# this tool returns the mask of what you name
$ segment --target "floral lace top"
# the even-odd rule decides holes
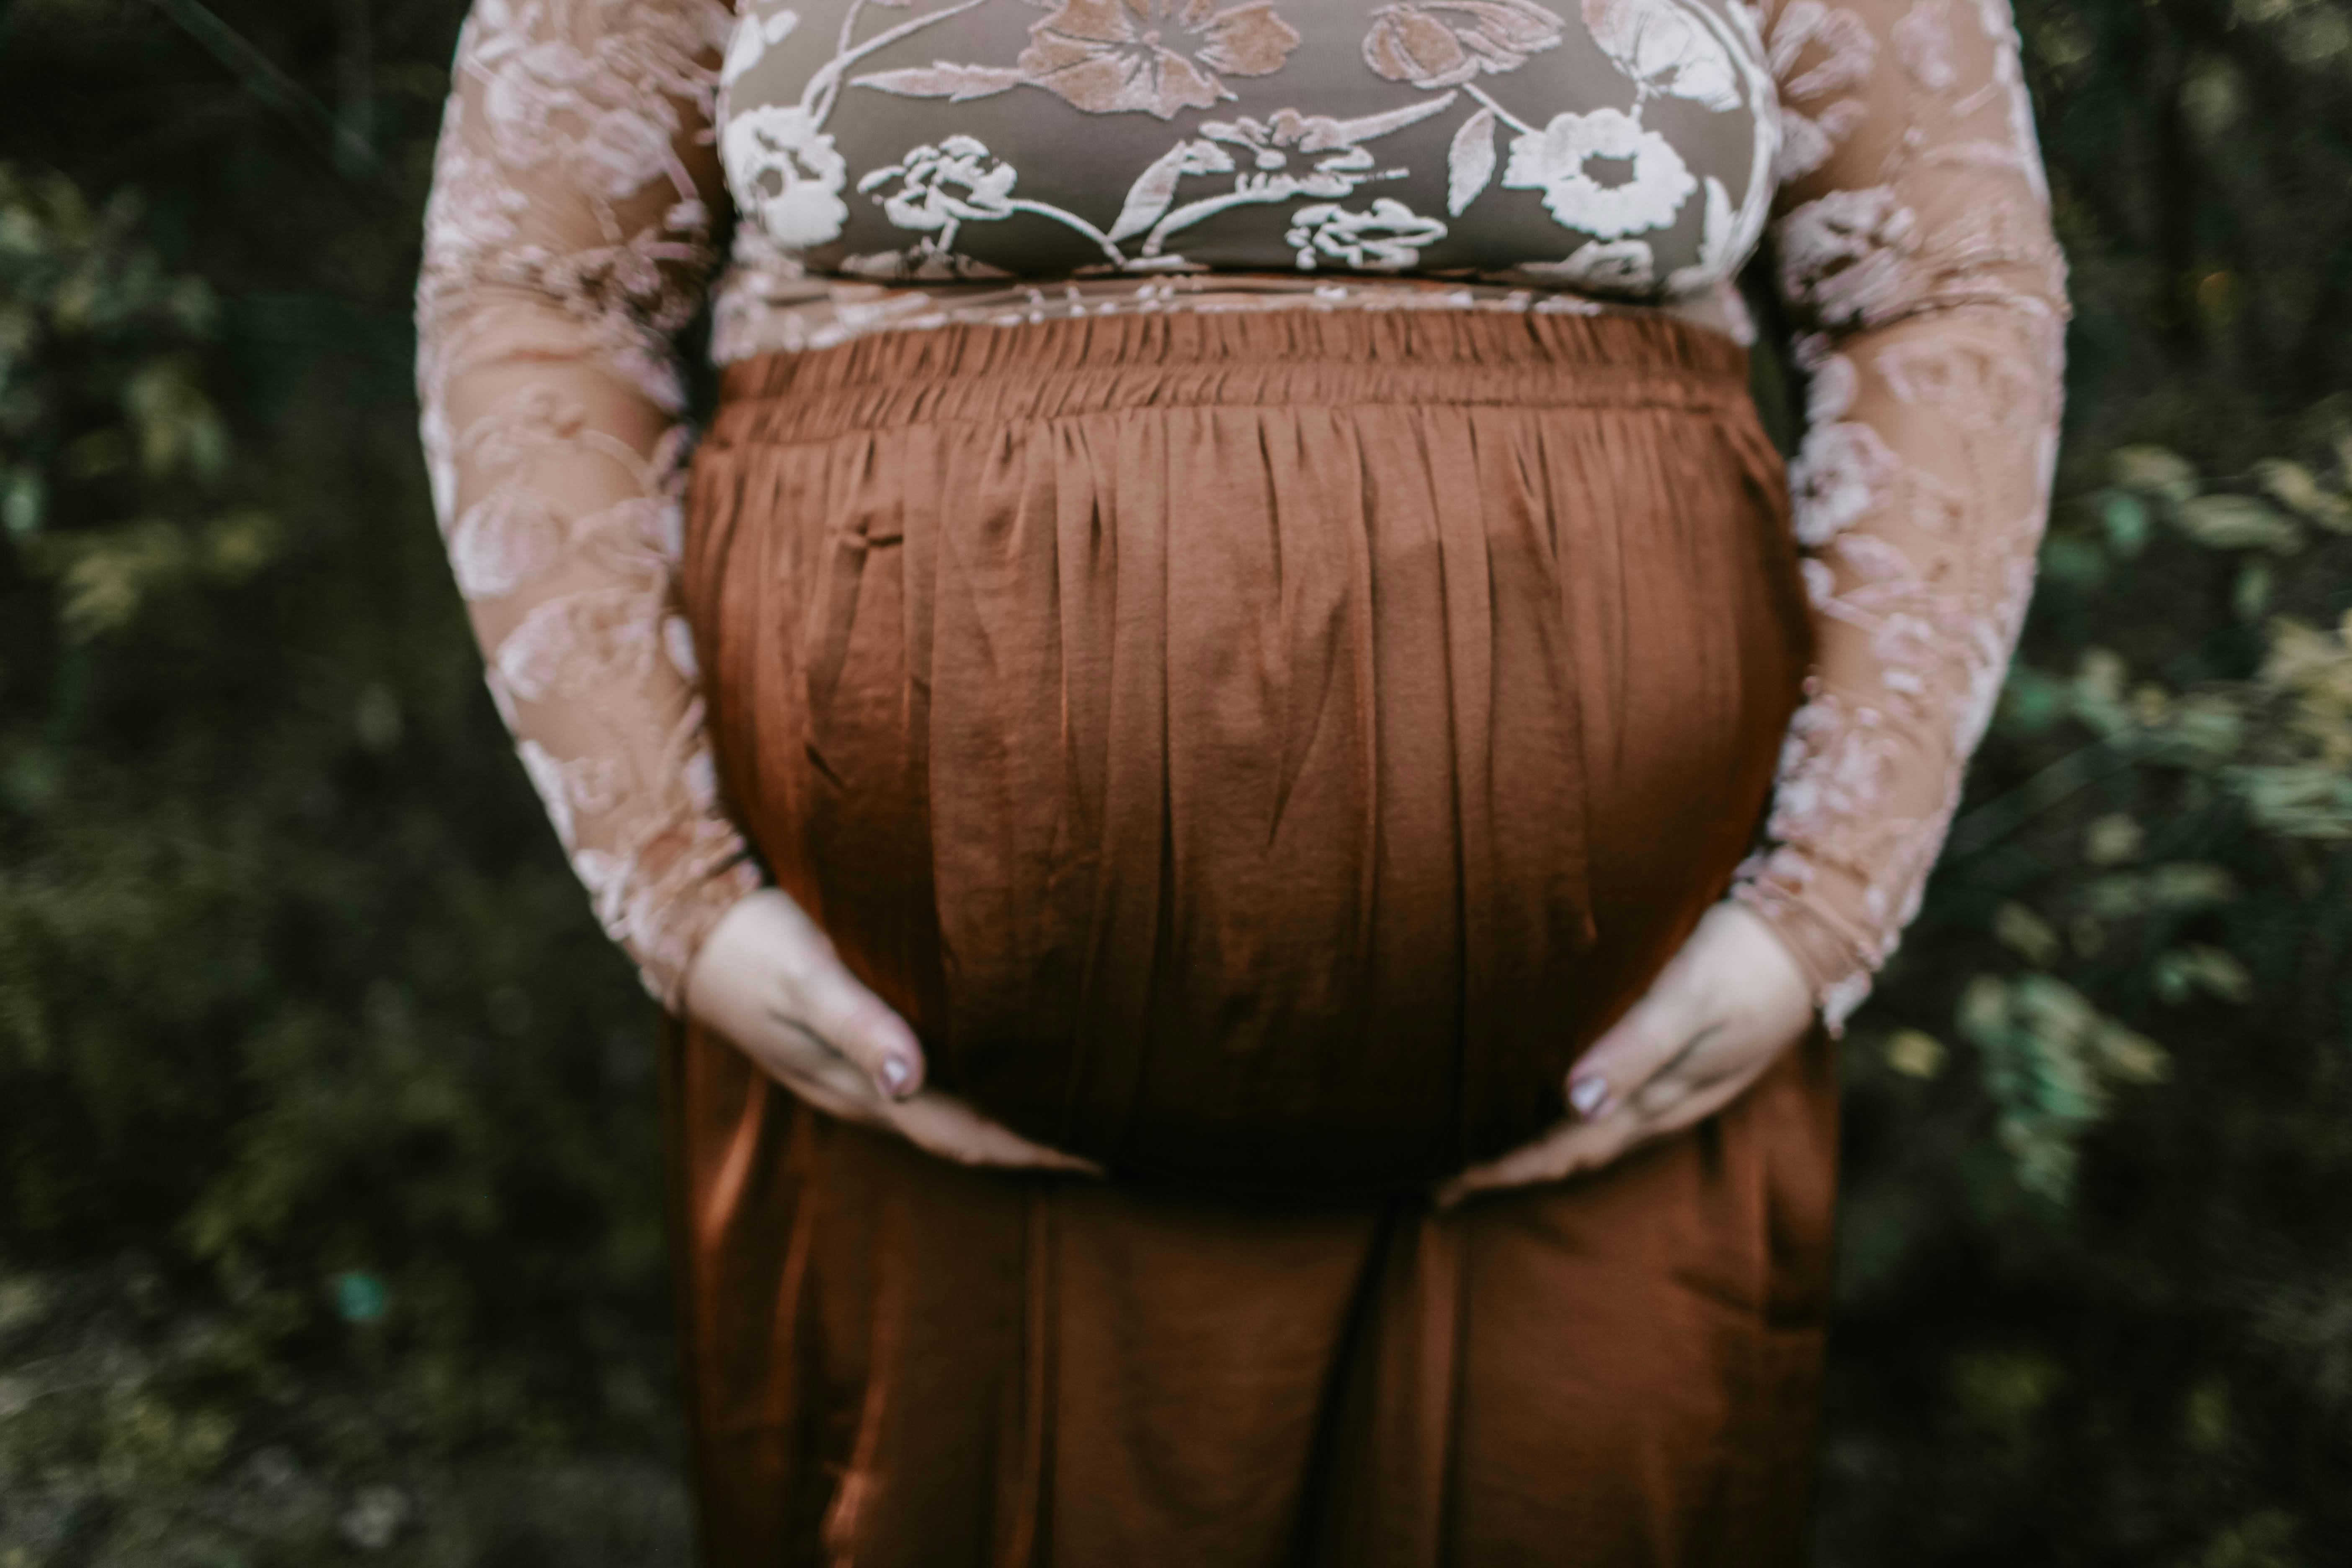
[[[819,0],[795,10],[748,0],[721,68],[718,149],[743,225],[720,310],[722,354],[825,342],[908,314],[981,310],[1135,309],[1217,286],[1201,274],[1282,272],[1290,293],[1323,279],[1402,275],[1532,286],[1571,307],[1580,292],[1724,308],[1724,285],[1754,247],[1769,211],[1779,131],[1774,88],[1754,16],[1729,0],[1590,0],[1580,16],[1525,0],[1431,0],[1371,8],[1345,0],[937,0],[881,9],[881,0]],[[845,291],[843,279],[935,288]],[[1059,282],[1052,290],[1003,286],[1037,278]]]
[[[685,432],[675,336],[699,311],[715,272],[714,358],[824,345],[874,331],[1116,310],[1293,309],[1668,310],[1746,337],[1732,279],[1767,234],[1810,384],[1808,434],[1791,468],[1795,523],[1818,628],[1819,664],[1786,744],[1765,842],[1735,889],[1789,940],[1836,1028],[1914,914],[2022,616],[2055,453],[2065,301],[2012,24],[2003,0],[806,0],[803,1],[474,0],[437,157],[418,303],[425,441],[451,563],[487,651],[489,686],[603,921],[673,1006],[699,940],[758,875],[717,794],[691,647],[673,596]],[[734,213],[731,259],[717,266],[721,208]]]

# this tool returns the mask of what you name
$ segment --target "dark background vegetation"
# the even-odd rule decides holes
[[[496,724],[431,523],[413,432],[408,308],[418,217],[458,0],[0,0],[0,1564],[646,1563],[684,1558],[652,1114],[650,1007],[596,930]],[[2252,1568],[2352,1561],[2352,12],[2344,0],[2024,0],[2021,22],[2076,292],[2069,437],[2034,620],[1927,910],[1851,1039],[1846,1215],[1817,1554],[1821,1564],[2116,1563]]]

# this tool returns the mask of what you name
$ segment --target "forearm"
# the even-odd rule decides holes
[[[747,849],[719,802],[692,651],[675,598],[685,432],[672,337],[697,310],[709,258],[707,110],[720,8],[693,2],[620,6],[557,5],[468,21],[437,161],[418,297],[419,390],[435,497],[455,576],[482,644],[490,690],[604,926],[637,961],[650,990],[677,1006],[695,950],[721,913],[758,882]]]
[[[1802,326],[1795,355],[1811,378],[1805,441],[1791,466],[1792,511],[1814,623],[1818,662],[1785,745],[1764,851],[1745,868],[1735,893],[1770,921],[1799,958],[1832,1029],[1857,1005],[1917,909],[2021,626],[2046,515],[2063,394],[2065,270],[2053,238],[2005,8],[1875,5],[1838,12],[1795,0],[1776,19],[1773,41],[1801,161],[1775,228],[1781,294]]]

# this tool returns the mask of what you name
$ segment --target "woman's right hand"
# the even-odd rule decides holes
[[[831,942],[793,900],[777,889],[763,889],[741,899],[725,913],[705,940],[688,975],[686,1005],[693,1017],[730,1039],[772,1078],[811,1105],[837,1117],[897,1132],[935,1155],[969,1165],[1046,1169],[1100,1174],[1099,1166],[1028,1141],[951,1096],[924,1088],[925,1057],[910,1026],[843,965]]]

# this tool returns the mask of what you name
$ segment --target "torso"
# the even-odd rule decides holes
[[[698,462],[687,601],[707,644],[721,759],[772,869],[933,1049],[937,1080],[1014,1127],[1141,1179],[1360,1191],[1411,1185],[1530,1137],[1556,1116],[1566,1064],[1654,972],[1744,854],[1796,692],[1796,594],[1736,357],[1679,348],[1672,332],[1361,321],[1014,334],[904,334],[851,357],[759,366],[730,384],[785,388],[727,404]],[[750,0],[727,62],[719,143],[741,222],[715,333],[720,359],[951,319],[977,299],[995,317],[1347,302],[1454,307],[1473,292],[1529,310],[1657,309],[1714,295],[1751,250],[1768,205],[1778,120],[1760,47],[1738,0],[814,0],[795,11]],[[1311,385],[1262,378],[1336,353]],[[1133,397],[1091,412],[1080,393],[1132,384]],[[722,496],[767,497],[716,527]],[[1486,377],[1508,375],[1519,401],[1489,403]]]

